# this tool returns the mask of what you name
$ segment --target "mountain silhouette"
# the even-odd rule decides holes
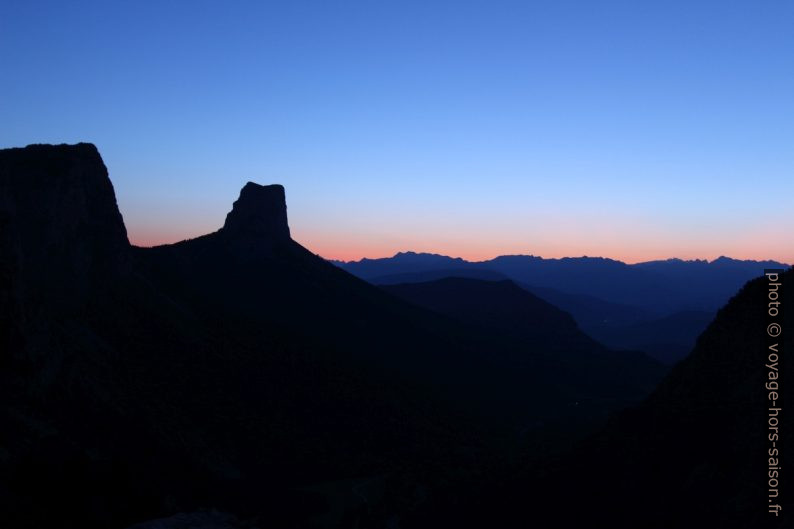
[[[331,261],[356,276],[366,280],[370,280],[376,277],[401,273],[411,273],[424,272],[442,269],[452,270],[469,269],[473,267],[471,263],[460,258],[454,258],[437,254],[412,252],[400,252],[389,258],[370,259],[364,258],[358,261],[345,262],[341,261]]]
[[[714,317],[713,313],[702,311],[683,311],[659,318],[640,308],[608,302],[592,296],[571,294],[550,288],[519,285],[524,290],[571,314],[582,331],[612,349],[641,351],[667,365],[671,365],[683,358],[691,351],[697,338]],[[485,269],[471,268],[461,268],[378,276],[370,280],[374,285],[390,285],[427,282],[447,278],[469,278],[490,281],[503,281],[507,279],[503,274]]]
[[[540,352],[558,366],[555,370],[566,377],[573,387],[588,387],[587,393],[571,392],[567,397],[567,403],[576,403],[576,407],[585,414],[597,415],[599,406],[592,405],[600,399],[608,400],[614,397],[616,389],[621,388],[619,393],[630,391],[626,384],[626,375],[630,376],[636,388],[653,389],[662,370],[659,364],[639,352],[618,352],[609,350],[579,330],[572,316],[521,288],[511,281],[488,281],[466,278],[447,278],[436,281],[383,286],[384,290],[417,305],[451,317],[471,328],[477,328],[491,336],[519,343],[523,341]],[[526,356],[521,349],[515,365],[525,362]],[[590,377],[592,373],[599,373],[597,378]]]
[[[505,256],[482,262],[470,262],[438,255],[406,252],[384,259],[365,259],[355,262],[333,262],[338,266],[372,283],[381,285],[422,282],[449,277],[470,277],[493,281],[511,279],[523,288],[571,314],[584,332],[613,349],[640,350],[666,364],[674,364],[691,351],[699,334],[705,329],[715,313],[743,283],[761,274],[765,268],[780,268],[786,265],[772,261],[741,261],[723,257],[712,261],[672,259],[627,265],[621,262],[602,258],[579,258],[547,259],[531,256]]]
[[[485,269],[473,268],[453,268],[451,269],[434,269],[426,271],[416,272],[408,272],[378,276],[368,279],[368,282],[378,285],[388,285],[410,283],[418,283],[432,281],[447,278],[463,278],[478,279],[488,281],[499,281],[508,280],[507,276],[500,273]]]
[[[631,264],[601,257],[585,257],[549,259],[528,255],[501,256],[487,261],[472,262],[440,255],[406,252],[387,258],[334,263],[355,275],[369,281],[379,277],[403,273],[428,272],[441,269],[450,270],[472,269],[487,270],[504,275],[520,284],[538,288],[549,288],[569,294],[590,296],[611,303],[636,307],[656,317],[663,317],[680,311],[693,310],[713,312],[725,304],[744,283],[762,274],[765,268],[781,268],[787,265],[771,261],[741,261],[723,257],[710,262],[701,260],[685,261],[678,259]]]
[[[731,529],[754,527],[788,528],[792,514],[787,512],[790,501],[782,497],[779,502],[768,497],[768,472],[771,444],[768,408],[786,404],[792,392],[781,384],[777,404],[770,404],[767,391],[770,345],[775,341],[778,350],[787,351],[793,346],[790,334],[773,341],[767,335],[768,286],[765,276],[747,283],[718,314],[698,340],[693,353],[674,368],[644,402],[617,415],[603,429],[560,458],[493,475],[452,493],[431,498],[404,526],[409,527],[438,527],[441,523],[456,527],[525,527],[666,528],[689,529],[712,527]],[[780,420],[775,454],[785,454],[794,448],[790,421]],[[792,376],[792,365],[779,356],[780,381]],[[784,287],[794,279],[794,270],[789,269],[778,278]],[[768,504],[783,504],[781,517],[768,514]],[[782,328],[789,328],[794,322],[790,311],[783,312]],[[783,290],[783,304],[790,302],[790,291]]]
[[[604,325],[589,327],[587,330],[590,335],[610,348],[622,350],[642,350],[665,364],[672,365],[686,357],[694,347],[696,340],[714,318],[714,313],[702,311],[682,311],[661,318],[645,320],[630,324],[620,325]]]
[[[284,187],[246,183],[219,231],[171,245],[142,249],[130,245],[106,169],[94,145],[33,146],[0,151],[0,312],[2,355],[0,359],[0,503],[5,521],[12,527],[124,527],[138,522],[211,507],[264,526],[375,526],[412,511],[427,493],[507,464],[528,445],[559,452],[581,433],[597,427],[612,412],[641,399],[665,372],[656,362],[634,353],[612,353],[580,334],[570,316],[508,284],[497,283],[497,296],[516,296],[516,308],[526,307],[522,320],[481,322],[423,307],[364,282],[306,250],[289,236]]]
[[[768,279],[762,276],[746,284],[719,313],[698,340],[693,353],[674,368],[657,389],[639,408],[621,414],[598,436],[581,448],[575,460],[582,463],[580,487],[589,488],[607,467],[618,478],[611,492],[622,497],[621,507],[604,499],[606,489],[595,492],[588,501],[595,505],[591,513],[602,520],[652,518],[657,527],[787,527],[791,512],[781,519],[768,515],[767,476],[769,442],[767,384],[769,345],[776,341],[780,350],[791,351],[791,334],[772,341],[767,335]],[[783,420],[779,448],[781,454],[789,453],[794,447],[790,425]],[[789,379],[792,374],[792,363],[783,361],[779,364],[781,380]],[[778,280],[786,287],[794,278],[794,271],[789,268]],[[794,321],[791,311],[783,312],[782,328],[790,328]],[[782,402],[787,402],[791,391],[781,383]],[[790,300],[790,289],[783,289],[783,304]],[[636,468],[645,468],[649,472],[637,473]]]
[[[552,340],[559,335],[571,341],[587,342],[588,338],[580,333],[574,320],[570,315],[524,290],[511,281],[489,281],[467,278],[456,278],[452,277],[428,282],[401,284],[381,287],[386,291],[423,307],[498,331],[526,336],[545,336]],[[590,341],[593,347],[598,345]]]
[[[249,182],[242,188],[238,200],[234,202],[233,207],[227,216],[221,232],[228,240],[249,240],[256,243],[259,248],[263,242],[279,243],[287,241],[291,238],[287,218],[285,193],[283,186],[277,185],[264,186]]]

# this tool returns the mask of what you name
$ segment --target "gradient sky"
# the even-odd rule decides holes
[[[172,242],[218,229],[245,181],[285,184],[293,237],[315,252],[330,258],[381,257],[403,250],[431,251],[474,259],[526,252],[547,257],[600,255],[632,262],[664,257],[701,258],[771,258],[794,263],[794,223],[794,4],[790,0],[718,1],[533,1],[201,2],[48,2],[5,0],[0,5],[0,146],[87,141],[97,144],[109,169],[132,243],[144,245]]]

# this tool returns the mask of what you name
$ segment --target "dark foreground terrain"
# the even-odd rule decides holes
[[[221,230],[195,239],[149,249],[130,246],[107,171],[95,147],[83,145],[38,146],[0,151],[0,503],[3,527],[121,528],[141,523],[150,527],[497,527],[538,525],[542,527],[754,527],[765,512],[763,356],[764,284],[751,282],[719,313],[687,360],[676,366],[647,400],[668,369],[640,352],[613,352],[582,333],[570,315],[512,283],[467,279],[385,291],[353,276],[309,252],[290,238],[283,187],[246,183]]]

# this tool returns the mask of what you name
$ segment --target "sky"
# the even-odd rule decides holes
[[[428,251],[478,260],[509,253],[546,256],[603,256],[633,262],[670,257],[772,259],[794,263],[794,239],[791,234],[794,187],[794,4],[788,0],[718,1],[386,1],[48,2],[5,0],[0,5],[0,147],[87,141],[98,147],[109,170],[131,242],[146,246],[176,241],[217,230],[246,181],[285,185],[292,237],[323,257],[347,260],[391,255],[399,251]]]

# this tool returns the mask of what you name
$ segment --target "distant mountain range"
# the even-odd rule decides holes
[[[697,337],[711,320],[717,310],[747,281],[762,274],[765,268],[786,268],[786,264],[770,261],[743,261],[722,257],[710,262],[704,260],[686,261],[678,259],[640,263],[631,265],[615,260],[591,257],[548,259],[532,256],[502,256],[489,261],[475,262],[434,254],[403,252],[389,258],[344,262],[332,261],[338,266],[374,284],[385,285],[431,281],[447,277],[462,277],[493,281],[508,279],[554,305],[572,314],[581,329],[609,347],[626,350],[641,350],[667,364],[675,363],[689,353]]]
[[[358,260],[349,262],[331,261],[336,265],[361,278],[376,284],[394,283],[399,274],[436,274],[439,270],[470,274],[483,274],[496,273],[520,283],[540,288],[549,288],[565,293],[591,296],[611,303],[627,305],[642,309],[653,315],[663,316],[683,310],[716,311],[747,281],[762,274],[765,268],[785,268],[788,264],[771,261],[736,260],[724,256],[710,262],[703,260],[685,261],[678,259],[631,264],[601,257],[577,257],[550,259],[528,255],[500,256],[488,261],[472,262],[436,254],[403,252],[390,258]]]
[[[284,188],[246,183],[219,231],[175,244],[152,248],[131,247],[105,165],[94,145],[37,145],[0,151],[0,505],[3,526],[111,528],[204,508],[217,508],[264,527],[380,527],[415,510],[426,496],[506,464],[529,442],[537,455],[559,453],[583,435],[600,427],[611,413],[643,400],[667,370],[641,353],[615,353],[580,332],[568,314],[508,282],[441,282],[424,291],[388,292],[364,282],[306,250],[289,236]]]

